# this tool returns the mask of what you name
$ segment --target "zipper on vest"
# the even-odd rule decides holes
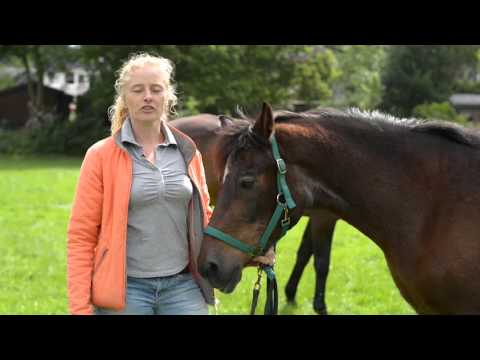
[[[124,288],[123,286],[124,294],[124,308],[126,307],[127,293],[127,248],[126,250],[127,244],[127,237],[128,215],[128,207],[132,184],[133,174],[133,169],[132,160],[128,151],[119,141],[117,142],[118,138],[114,138],[114,142],[126,158],[127,163],[127,167],[131,175],[130,180],[128,197],[126,203],[126,212],[125,214],[127,219],[127,223],[125,225],[124,251],[124,260],[123,264],[124,268]]]
[[[126,307],[127,303],[127,245],[128,229],[127,231],[128,223],[128,219],[127,222],[125,231],[124,246],[124,263],[123,261],[124,267],[124,308]],[[127,203],[127,220],[128,218],[128,201]],[[130,192],[131,194],[131,190],[130,188]]]
[[[199,186],[198,186],[193,178],[191,176],[192,182],[198,195],[199,205],[202,218],[203,218],[204,214],[204,212],[202,198],[199,188]],[[204,227],[203,220],[201,223],[202,228]],[[193,214],[193,211],[192,212]]]
[[[194,178],[190,175],[191,181],[192,179],[193,188],[192,197],[191,199],[189,209],[190,207],[190,219],[189,223],[190,235],[190,239],[191,243],[189,247],[190,255],[191,260],[190,261],[192,265],[192,275],[196,274],[197,269],[196,268],[196,261],[193,250],[193,245],[191,244],[195,243],[195,219],[194,215],[195,211],[194,204],[194,199],[197,194],[199,198],[200,203],[201,201],[199,194],[198,187],[193,179]]]
[[[130,199],[131,190],[133,182],[133,161],[130,156],[127,150],[124,150],[128,160],[128,164],[131,176],[130,179],[129,190],[129,194],[126,203],[126,222],[125,227],[124,250],[124,263],[123,261],[124,269],[124,309],[127,305],[127,254],[128,220],[128,207]]]

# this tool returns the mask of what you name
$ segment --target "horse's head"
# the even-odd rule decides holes
[[[215,287],[227,293],[232,292],[240,280],[243,268],[258,253],[246,251],[240,248],[258,249],[260,239],[264,233],[278,205],[278,193],[277,184],[278,168],[271,142],[274,131],[274,122],[272,110],[269,105],[264,104],[261,114],[255,121],[241,121],[230,127],[221,135],[217,144],[216,159],[218,171],[222,176],[222,183],[215,208],[209,226],[234,239],[240,246],[235,247],[225,241],[221,241],[208,232],[204,238],[199,259],[199,269],[202,275]],[[273,227],[273,233],[268,238],[264,236],[265,242],[262,250],[266,251],[281,235],[281,225]],[[298,221],[299,216],[292,219],[292,223]],[[280,202],[286,201],[281,197]]]

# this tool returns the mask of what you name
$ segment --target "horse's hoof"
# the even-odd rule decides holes
[[[287,299],[287,304],[291,305],[295,305],[296,303],[296,302],[295,298],[287,298],[286,301]]]
[[[320,315],[328,315],[327,309],[325,308],[321,308],[323,309],[314,309],[317,314]]]
[[[287,288],[285,290],[285,295],[288,303],[295,303],[295,300],[296,290],[293,290],[293,291]]]
[[[295,299],[296,298],[289,299],[291,298],[287,298],[287,304],[290,306],[295,306],[297,305]]]

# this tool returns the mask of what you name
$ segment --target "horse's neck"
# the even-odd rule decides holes
[[[294,126],[285,124],[278,134],[286,143],[286,149],[295,149],[295,151],[286,151],[287,160],[294,168],[297,196],[301,197],[307,209],[326,208],[345,220],[363,232],[384,249],[391,245],[384,242],[410,236],[401,229],[414,228],[415,223],[419,221],[415,214],[420,214],[422,203],[415,200],[415,174],[409,174],[412,168],[407,162],[412,161],[412,154],[407,154],[406,150],[398,140],[394,140],[394,136],[359,126],[355,124],[350,127],[347,123],[341,123],[337,126],[333,123],[304,126],[300,124]],[[411,208],[416,206],[415,211]]]

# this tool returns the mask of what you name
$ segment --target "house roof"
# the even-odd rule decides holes
[[[27,87],[27,83],[21,83],[12,87],[6,88],[0,91],[0,96],[8,95],[12,93],[24,91],[26,91]],[[44,85],[44,88],[48,91],[64,94],[65,96],[69,96],[72,97],[69,95],[64,93],[64,92],[48,86]],[[33,86],[36,86],[35,82]]]
[[[476,106],[480,107],[480,94],[453,94],[450,98],[450,102],[451,102],[453,106]]]

